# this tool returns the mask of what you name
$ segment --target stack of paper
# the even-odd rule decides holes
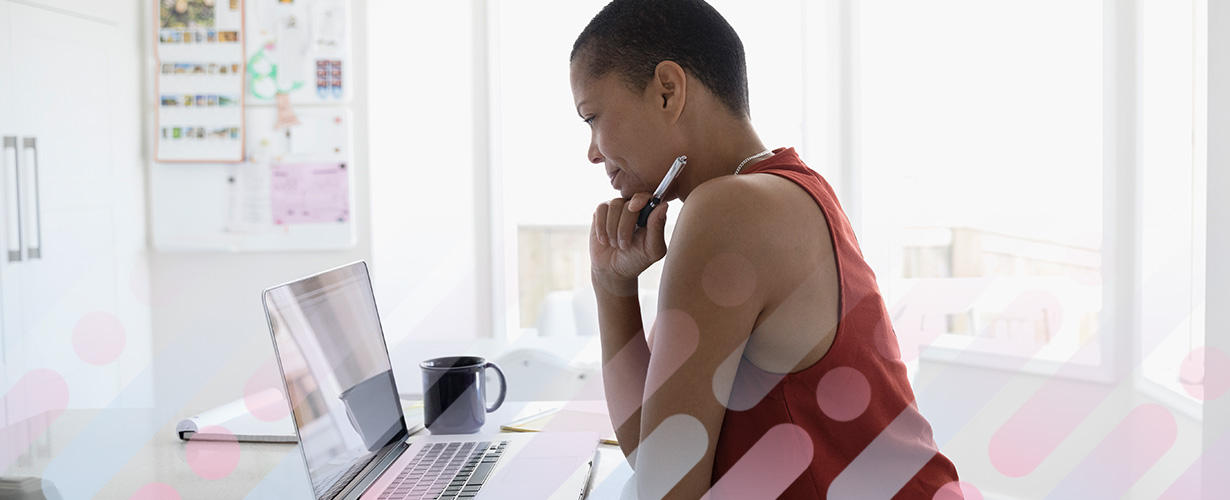
[[[603,443],[618,445],[616,435],[608,414],[581,410],[564,408],[550,410],[513,421],[501,426],[502,430],[517,432],[538,432],[542,431],[559,432],[573,432],[582,431],[597,432]]]

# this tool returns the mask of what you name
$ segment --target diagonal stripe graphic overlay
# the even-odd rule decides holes
[[[992,463],[1000,472],[1011,477],[1022,477],[1034,471],[1100,405],[1109,397],[1120,384],[1131,384],[1131,377],[1126,377],[1117,383],[1077,392],[1065,377],[1079,371],[1083,366],[1074,360],[1065,364],[1016,411],[992,437],[988,448]],[[1168,308],[1144,320],[1145,326],[1141,336],[1143,343],[1139,359],[1144,359],[1160,345],[1165,336],[1154,332],[1168,332],[1188,318],[1192,312],[1189,308]],[[1145,283],[1145,288],[1173,289],[1183,263],[1179,255],[1167,260],[1167,265]],[[1073,358],[1078,360],[1084,353],[1097,348],[1092,343],[1086,343]],[[1116,327],[1112,324],[1101,326],[1099,335],[1107,335]]]
[[[793,424],[780,424],[770,429],[710,490],[702,499],[707,500],[745,500],[778,498],[801,474],[805,473],[812,460],[814,451],[811,438],[804,429]]]
[[[655,500],[663,498],[703,457],[709,446],[708,433],[700,421],[689,415],[679,414],[667,418],[646,438],[641,443],[635,454],[640,460],[630,458],[630,462],[636,464],[634,474],[637,496],[641,500]]]
[[[827,494],[829,499],[858,499],[862,500],[887,499],[894,497],[938,452],[931,440],[930,427],[912,403],[900,414],[833,480]]]
[[[996,394],[1013,379],[1011,373],[1023,368],[1043,346],[1036,343],[1014,345],[1010,356],[1004,357],[999,366],[1004,372],[1004,376],[998,376],[994,373],[976,380],[971,380],[959,370],[942,370],[931,383],[917,391],[916,400],[928,402],[928,408],[934,412],[932,423],[936,441],[941,447],[960,431],[989,401],[985,398],[970,398],[966,392],[952,391],[951,387],[967,387],[975,394]],[[1006,306],[1000,316],[1009,318],[1036,316],[1059,309],[1058,300],[1052,295],[1041,290],[1027,290]],[[961,364],[985,356],[984,349],[994,349],[999,343],[992,338],[993,326],[989,325],[980,331],[969,348],[959,354],[954,363]],[[1047,324],[1049,333],[1057,331],[1063,325],[1063,318],[1052,314],[1051,319]]]
[[[1115,427],[1047,497],[1051,499],[1096,498],[1122,498],[1139,477],[1151,468],[1174,444],[1177,433],[1177,425],[1174,417],[1168,409],[1156,404],[1145,404],[1136,407],[1123,419]]]
[[[46,369],[36,369],[27,373],[11,387],[0,402],[0,410],[7,409],[8,413],[7,425],[0,429],[0,473],[5,470],[33,444],[66,409],[69,401],[69,388],[64,378],[57,372]]]
[[[1206,484],[1212,487],[1218,493],[1213,493],[1203,498],[1217,498],[1219,494],[1230,492],[1230,474],[1219,474],[1202,483],[1204,471],[1225,471],[1230,470],[1230,432],[1225,432],[1175,480],[1159,498],[1159,500],[1185,500],[1202,498],[1201,494]]]
[[[178,409],[190,400],[214,376],[214,371],[236,355],[236,346],[267,345],[268,338],[252,339],[248,330],[215,329],[219,335],[206,341],[188,333],[193,330],[185,327],[153,358],[153,363],[144,369],[108,408],[91,421],[70,443],[55,456],[44,471],[44,478],[52,480],[64,498],[92,498],[153,439],[174,439],[157,433],[175,416]],[[159,406],[151,410],[124,411],[123,402],[131,397],[126,394],[133,390],[141,391],[152,384],[156,373],[159,380],[156,397]],[[207,325],[211,320],[209,304],[203,304],[201,314],[190,321]]]

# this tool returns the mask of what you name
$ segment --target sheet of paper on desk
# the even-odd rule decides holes
[[[331,223],[345,222],[349,220],[349,173],[345,163],[301,163],[297,164],[273,164],[271,175],[271,200],[274,224]]]
[[[545,413],[514,421],[500,427],[504,430],[519,432],[538,432],[542,431],[557,432],[569,432],[584,431],[597,432],[605,444],[618,444],[614,430],[609,417],[606,413],[598,413],[564,408],[557,410],[551,410]]]

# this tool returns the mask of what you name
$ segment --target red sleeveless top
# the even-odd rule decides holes
[[[917,410],[889,316],[870,267],[865,262],[851,226],[829,184],[802,162],[793,148],[775,150],[775,155],[744,170],[743,174],[773,174],[789,180],[806,190],[819,206],[828,223],[840,285],[840,319],[831,349],[815,364],[795,374],[769,373],[742,359],[736,375],[716,449],[713,478],[716,491],[748,491],[746,486],[728,484],[734,482],[755,482],[760,470],[789,470],[787,479],[776,487],[764,483],[761,495],[777,494],[786,499],[861,498],[933,498],[942,487],[946,498],[961,498],[958,485],[945,486],[958,480],[955,466],[935,446],[930,426]],[[794,438],[778,439],[771,454],[752,449],[763,437],[768,442],[771,428],[779,438],[783,428]],[[746,453],[749,462],[770,459],[774,464],[739,464]],[[737,469],[725,486],[720,481],[732,468]],[[792,483],[784,485],[798,471]]]

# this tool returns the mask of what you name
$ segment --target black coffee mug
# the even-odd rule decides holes
[[[485,414],[496,411],[503,403],[507,390],[505,376],[497,365],[480,357],[464,356],[436,358],[419,363],[423,372],[424,424],[432,434],[466,434],[479,432],[485,422]],[[494,369],[500,381],[499,395],[489,408],[486,404],[486,385],[484,373],[487,368]]]

